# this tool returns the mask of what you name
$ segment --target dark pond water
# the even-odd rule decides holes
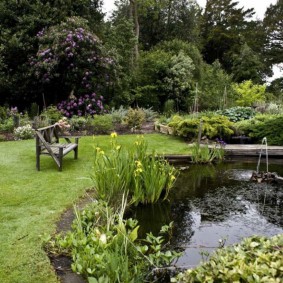
[[[170,201],[147,207],[139,207],[134,213],[140,224],[143,231],[157,233],[162,225],[174,221],[174,235],[171,242],[173,248],[178,248],[184,252],[183,256],[176,262],[177,266],[187,268],[198,265],[201,260],[205,260],[206,254],[215,250],[223,242],[227,245],[239,242],[245,237],[253,235],[261,235],[272,236],[283,232],[283,185],[262,183],[258,184],[249,182],[252,172],[256,170],[256,159],[254,163],[240,161],[236,162],[228,162],[216,165],[192,165],[186,170],[182,171],[170,196]],[[278,172],[278,175],[283,176],[283,161],[276,160],[277,164],[269,164],[269,172]]]

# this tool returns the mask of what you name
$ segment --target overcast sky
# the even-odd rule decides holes
[[[249,8],[254,8],[256,12],[256,16],[261,19],[263,18],[265,12],[267,7],[269,7],[270,4],[274,4],[278,1],[276,0],[236,0],[238,1],[240,6],[244,6],[246,9]],[[104,0],[104,10],[108,12],[114,9],[114,1],[116,0]],[[197,0],[197,1],[201,7],[205,7],[206,1],[207,0]]]

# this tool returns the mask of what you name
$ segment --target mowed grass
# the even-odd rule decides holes
[[[58,172],[55,162],[49,157],[41,156],[41,172],[35,170],[35,140],[4,142],[0,143],[0,283],[53,283],[58,281],[47,256],[42,247],[44,236],[53,234],[56,229],[56,223],[63,211],[70,207],[93,186],[90,178],[92,167],[92,154],[95,146],[97,145],[107,151],[110,147],[110,136],[98,136],[94,137],[81,137],[79,144],[79,159],[74,161],[72,152],[63,158],[63,172]],[[180,139],[158,134],[150,134],[144,136],[148,143],[150,153],[153,149],[160,154],[188,154],[188,146]],[[137,135],[126,135],[117,137],[117,142],[123,146],[131,147],[136,139]]]

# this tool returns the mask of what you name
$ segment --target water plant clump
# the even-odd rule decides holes
[[[133,219],[124,219],[124,214],[127,204],[125,195],[120,207],[116,210],[103,201],[94,201],[82,211],[75,210],[76,218],[73,224],[72,229],[65,237],[58,237],[52,246],[73,258],[72,270],[88,278],[88,282],[107,282],[111,283],[122,282],[144,282],[150,279],[153,275],[152,270],[170,265],[173,260],[177,258],[180,254],[176,252],[164,249],[165,239],[165,235],[169,235],[172,228],[172,223],[162,227],[158,236],[148,233],[144,239],[138,239],[138,232],[139,228],[137,220]]]
[[[147,152],[147,144],[141,136],[135,142],[132,148],[125,148],[117,143],[117,133],[111,133],[111,150],[107,153],[98,146],[95,148],[94,159],[94,168],[92,174],[92,178],[98,198],[106,201],[114,206],[120,203],[122,194],[128,193],[129,197],[131,203],[136,205],[140,203],[144,204],[157,202],[161,198],[166,199],[169,193],[172,188],[179,171],[169,164],[164,158],[155,156],[154,152],[149,156]]]
[[[194,143],[191,147],[191,154],[192,154],[191,158],[193,163],[210,163],[216,160],[221,161],[224,159],[224,155],[225,153],[224,149],[226,144],[220,139],[216,139],[216,141],[213,147],[209,148],[209,146],[207,145],[202,145],[198,143]]]
[[[245,239],[239,244],[221,249],[211,256],[209,261],[200,265],[194,269],[190,269],[178,275],[175,279],[171,279],[171,282],[187,283],[204,282],[269,282],[282,282],[283,270],[283,235],[282,234],[270,238],[255,236]]]

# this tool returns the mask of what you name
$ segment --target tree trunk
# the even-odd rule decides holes
[[[138,18],[138,7],[137,0],[130,0],[130,10],[131,18],[133,19],[134,25],[134,34],[136,38],[136,42],[134,48],[134,53],[135,63],[136,63],[139,57],[139,47],[138,49],[139,42],[139,38],[140,30]]]

